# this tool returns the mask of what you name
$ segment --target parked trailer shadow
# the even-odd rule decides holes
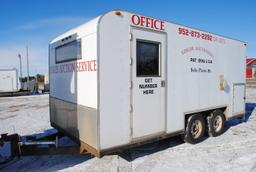
[[[28,156],[18,158],[16,161],[12,161],[11,164],[2,165],[0,169],[9,171],[11,167],[11,169],[21,169],[26,166],[25,170],[29,169],[34,170],[38,164],[40,167],[40,169],[48,169],[49,166],[51,166],[51,169],[55,171],[71,167],[76,165],[87,161],[93,159],[93,157],[89,155],[68,155],[58,155]],[[184,143],[180,136],[176,136],[155,142],[143,145],[133,148],[122,151],[118,153],[114,153],[111,155],[117,155],[129,162],[131,162],[136,159],[142,157],[149,155],[171,148],[175,147]],[[29,136],[22,136],[24,137],[33,139],[35,138],[39,139],[57,132],[57,130],[53,129],[48,129],[41,133],[39,133]],[[244,122],[248,121],[253,111],[256,106],[256,103],[246,103],[246,112]],[[242,121],[238,119],[234,119],[226,122],[225,132],[231,127],[238,125],[242,123]],[[68,146],[77,144],[67,137],[60,138],[60,146]],[[204,140],[205,140],[209,137],[205,137]],[[32,161],[35,163],[30,163]]]
[[[175,137],[173,137],[165,139],[155,142],[147,144],[133,148],[119,152],[118,155],[124,159],[130,162],[138,158],[146,156],[160,151],[166,150],[166,149],[180,145],[185,142],[181,139],[180,135]]]
[[[115,153],[112,155],[117,154],[121,157],[130,162],[138,158],[152,154],[170,148],[180,145],[184,143],[180,136],[175,136],[177,137],[173,137],[165,139],[155,142],[143,145],[126,150],[124,150],[118,153]],[[256,103],[246,103],[246,112],[244,122],[247,122],[256,106]],[[225,125],[225,129],[224,132],[225,132],[231,127],[241,124],[243,121],[239,119],[232,119],[234,120],[227,121]],[[32,137],[38,138],[46,136],[44,135],[49,135],[57,131],[58,130],[52,129],[49,130],[46,130],[45,132],[37,134]],[[65,136],[60,142],[60,144],[65,145],[69,145],[76,144],[75,142],[71,142],[73,141]],[[82,156],[86,159],[83,160],[86,161],[92,158],[92,157],[88,155],[84,155]],[[203,141],[204,140],[205,140],[209,137],[204,137]]]
[[[233,119],[226,122],[226,127],[230,128],[231,127],[235,126],[242,123],[243,122],[247,122],[256,106],[256,103],[246,103],[245,108],[245,116],[243,120],[237,119]]]
[[[177,137],[168,138],[157,142],[144,145],[135,148],[129,149],[119,153],[118,155],[130,162],[138,158],[152,154],[163,150],[177,146],[182,144],[185,142],[179,136],[175,136]],[[244,120],[238,119],[233,119],[225,123],[225,128],[223,132],[224,133],[231,127],[238,125],[244,122],[247,122],[256,106],[256,103],[246,103],[246,107],[245,109],[246,111]],[[209,137],[205,136],[203,139],[203,141],[207,139]]]

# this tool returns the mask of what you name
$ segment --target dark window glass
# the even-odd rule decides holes
[[[140,41],[137,40],[137,46],[136,44],[137,54],[137,63],[136,61],[137,67],[137,76],[159,76],[159,43],[154,43],[150,42]]]
[[[71,42],[60,46],[55,49],[55,53],[56,63],[64,62],[68,61],[81,59],[81,42],[80,40],[76,40]]]

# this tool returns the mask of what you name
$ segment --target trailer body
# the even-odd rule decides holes
[[[119,148],[154,139],[184,133],[186,122],[186,115],[219,109],[224,109],[226,119],[233,118],[244,114],[245,78],[245,43],[243,42],[193,28],[145,16],[124,11],[111,11],[57,37],[50,42],[49,49],[50,108],[50,117],[51,125],[80,141],[86,150],[96,155]]]
[[[17,69],[13,68],[15,69],[0,69],[0,91],[1,93],[12,92],[17,92],[18,90],[18,74]]]

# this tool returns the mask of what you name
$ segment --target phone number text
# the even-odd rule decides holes
[[[213,36],[210,34],[205,33],[193,30],[192,30],[185,28],[180,27],[179,29],[178,27],[178,34],[182,35],[189,36],[205,40],[209,41],[213,41],[221,43],[225,43],[225,40],[222,38],[217,37]]]

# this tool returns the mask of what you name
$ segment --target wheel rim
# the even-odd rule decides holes
[[[217,115],[214,119],[213,123],[213,127],[215,131],[215,132],[219,132],[220,131],[222,127],[223,121],[220,115]]]
[[[190,130],[192,136],[194,139],[198,139],[201,135],[203,126],[202,125],[201,121],[199,120],[195,120],[192,124],[191,128],[191,132]]]

